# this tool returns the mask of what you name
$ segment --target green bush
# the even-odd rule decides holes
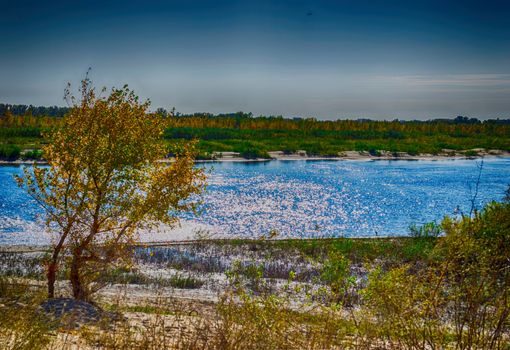
[[[446,218],[441,225],[445,233],[430,252],[430,259],[419,264],[409,264],[384,270],[381,266],[369,275],[367,288],[362,292],[365,303],[363,319],[372,329],[376,330],[376,338],[386,339],[390,347],[419,349],[436,348],[483,349],[502,349],[508,346],[508,335],[510,331],[510,203],[491,203],[472,217],[465,216],[459,219]],[[435,236],[438,226],[434,224],[423,230],[417,230],[421,233],[432,231]],[[428,232],[424,237],[431,237]]]
[[[354,286],[356,280],[355,276],[351,276],[350,271],[350,260],[346,258],[343,254],[333,249],[329,254],[328,259],[324,262],[321,274],[321,280],[327,283],[330,288],[331,292],[332,301],[344,305],[352,305],[352,295],[349,290]]]
[[[23,153],[22,152],[21,158],[24,160],[38,160],[42,159],[42,152],[43,151],[35,149],[37,150],[30,150]]]
[[[267,151],[251,147],[247,147],[249,148],[244,149],[240,152],[240,156],[246,159],[256,159],[260,158],[265,159],[269,159],[271,158],[267,152]]]
[[[475,157],[479,156],[478,152],[477,152],[473,150],[467,150],[469,151],[465,151],[464,154],[467,157]]]
[[[432,238],[430,237],[436,238],[442,233],[442,229],[441,225],[440,225],[435,222],[430,222],[420,226],[413,224],[409,227],[410,234],[412,237],[421,238]]]
[[[10,161],[16,160],[20,158],[21,150],[19,146],[10,144],[4,145],[0,145],[0,159]]]
[[[381,157],[379,156],[381,156],[381,152],[378,150],[371,148],[373,149],[369,149],[369,151],[368,151],[371,156]]]

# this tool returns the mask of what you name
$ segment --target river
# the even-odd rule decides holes
[[[408,235],[410,224],[421,224],[432,221],[439,221],[446,215],[456,215],[469,212],[474,198],[477,209],[492,200],[501,200],[510,181],[510,158],[486,158],[482,164],[480,160],[459,159],[431,161],[275,161],[263,162],[222,162],[201,164],[209,174],[208,187],[199,217],[183,212],[182,217],[184,225],[176,236],[182,236],[182,230],[194,234],[198,231],[204,233],[230,237],[259,237],[273,231],[280,237],[313,237],[352,236],[360,237]],[[0,166],[0,245],[13,244],[47,244],[50,236],[42,234],[42,211],[30,197],[17,187],[12,176],[23,172],[20,166]],[[172,238],[172,230],[161,236],[155,234],[144,240],[160,240]],[[480,181],[476,190],[481,165]]]

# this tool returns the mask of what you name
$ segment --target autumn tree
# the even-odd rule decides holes
[[[162,117],[148,112],[149,102],[142,102],[126,85],[121,89],[112,89],[108,96],[102,98],[92,86],[91,81],[87,78],[82,81],[79,100],[73,97],[68,86],[66,96],[72,107],[64,119],[61,127],[44,136],[49,141],[43,150],[48,167],[35,166],[26,168],[23,176],[18,178],[18,182],[45,210],[47,228],[56,234],[52,252],[47,262],[48,296],[53,298],[56,276],[60,265],[67,264],[74,298],[87,300],[94,290],[94,282],[106,267],[129,259],[138,232],[143,229],[149,229],[161,223],[172,225],[178,221],[177,215],[178,211],[194,211],[198,202],[198,196],[203,189],[205,182],[204,172],[194,166],[192,145],[181,147],[171,164],[159,162],[168,153],[162,139],[165,124]]]

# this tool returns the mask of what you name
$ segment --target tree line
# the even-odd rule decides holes
[[[510,119],[495,119],[483,120],[461,116],[450,119],[432,119],[424,121],[414,120],[403,120],[395,119],[390,121],[386,120],[356,119],[321,120],[314,118],[304,118],[300,117],[288,118],[281,116],[262,116],[254,117],[252,113],[239,112],[218,114],[204,113],[182,114],[174,110],[168,111],[163,108],[159,108],[153,113],[166,118],[168,128],[193,128],[255,130],[296,130],[307,131],[314,130],[337,131],[405,132],[415,132],[433,134],[437,133],[454,134],[473,134],[506,135],[510,132]],[[69,108],[56,106],[48,107],[28,105],[20,105],[0,104],[0,127],[51,127],[60,125],[60,118],[69,112]]]
[[[10,104],[0,103],[0,115],[6,115],[10,114],[20,116],[28,115],[39,116],[61,117],[69,112],[70,108],[66,107],[50,106],[39,106],[19,104]]]

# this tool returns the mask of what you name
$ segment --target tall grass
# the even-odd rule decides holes
[[[22,350],[43,349],[50,345],[52,341],[52,324],[38,310],[37,306],[43,298],[43,294],[31,290],[29,285],[6,277],[0,277],[0,349]]]

